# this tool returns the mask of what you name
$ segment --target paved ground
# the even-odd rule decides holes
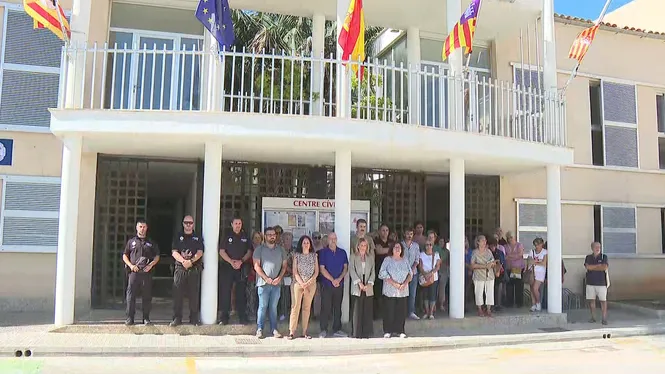
[[[453,373],[538,374],[578,372],[591,364],[594,372],[613,373],[658,373],[665,367],[665,336],[626,338],[571,342],[539,343],[506,347],[485,347],[450,350],[353,356],[310,357],[198,358],[193,357],[173,358],[124,358],[118,361],[105,358],[87,357],[0,359],[0,374],[115,374],[119,372],[130,372],[146,374],[171,374],[256,373],[269,372],[273,374],[289,373],[287,374],[312,373],[322,374],[357,373],[369,374],[380,373],[429,373],[448,372]]]

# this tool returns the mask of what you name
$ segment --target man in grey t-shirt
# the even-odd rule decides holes
[[[281,286],[284,275],[287,269],[287,254],[283,247],[276,244],[277,238],[276,232],[273,227],[269,227],[264,230],[265,243],[254,250],[253,256],[254,268],[257,275],[256,284],[258,291],[259,304],[257,314],[257,329],[256,336],[263,339],[264,318],[267,310],[269,315],[270,325],[274,337],[281,338],[282,336],[277,329],[277,310],[281,292]]]

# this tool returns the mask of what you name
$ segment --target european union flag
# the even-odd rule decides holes
[[[228,0],[200,0],[195,14],[197,18],[218,42],[220,51],[225,49],[230,50],[235,40],[235,37],[231,15],[231,11],[229,7]]]

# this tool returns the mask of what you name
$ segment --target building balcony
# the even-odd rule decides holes
[[[451,75],[443,67],[415,64],[406,65],[375,61],[360,64],[349,62],[349,66],[362,66],[363,79],[357,80],[340,62],[332,57],[314,57],[269,53],[252,53],[244,51],[226,51],[219,54],[201,50],[202,40],[191,39],[188,43],[183,37],[180,48],[171,46],[160,48],[108,46],[72,46],[63,48],[58,110],[120,112],[213,112],[222,114],[264,115],[267,121],[277,116],[283,120],[295,117],[330,117],[360,126],[369,122],[377,123],[389,130],[396,127],[423,127],[434,131],[471,133],[559,147],[566,147],[565,102],[561,97],[531,88],[480,76],[472,71],[461,75]]]

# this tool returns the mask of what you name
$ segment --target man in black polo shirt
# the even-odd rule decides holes
[[[246,311],[246,284],[249,271],[249,267],[245,264],[252,255],[251,242],[248,237],[242,229],[243,224],[241,218],[236,217],[232,220],[231,227],[232,230],[225,235],[220,236],[219,253],[222,259],[219,270],[219,291],[220,311],[219,316],[220,324],[225,325],[229,323],[229,315],[231,300],[231,294],[234,282],[235,284],[235,310],[237,311],[240,323],[245,325],[248,321]]]
[[[136,225],[136,236],[129,239],[124,249],[122,258],[129,272],[128,277],[128,284],[126,294],[126,311],[127,317],[125,325],[134,325],[136,295],[140,290],[142,297],[142,303],[143,321],[145,325],[151,325],[150,316],[152,296],[151,294],[152,288],[152,269],[160,260],[158,245],[147,238],[148,225],[144,220],[139,220]]]
[[[591,314],[590,324],[595,322],[596,297],[600,300],[602,312],[602,324],[607,326],[607,291],[608,285],[607,281],[608,259],[606,255],[601,253],[601,244],[597,242],[591,243],[592,254],[586,256],[584,265],[587,271],[586,276],[586,298],[588,302]]]
[[[173,294],[174,302],[174,316],[170,326],[174,327],[182,324],[182,314],[183,300],[186,294],[189,301],[189,318],[191,325],[199,326],[199,297],[200,277],[202,268],[200,260],[204,252],[203,238],[194,232],[194,221],[192,216],[188,215],[183,218],[183,231],[178,234],[173,243],[172,248],[172,256],[175,262]]]

